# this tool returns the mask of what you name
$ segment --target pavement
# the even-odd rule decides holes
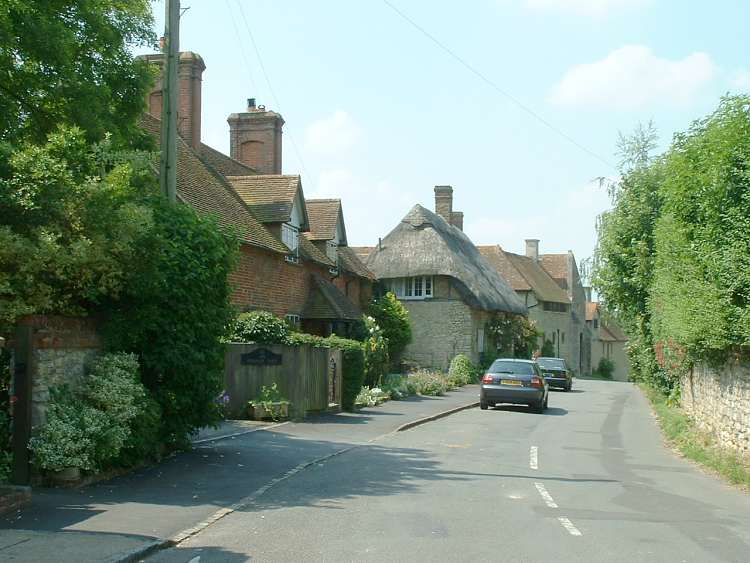
[[[78,563],[108,561],[136,561],[151,548],[156,549],[198,533],[251,503],[273,486],[291,479],[311,467],[379,439],[416,420],[429,420],[438,415],[475,404],[478,399],[478,386],[468,386],[443,397],[415,397],[402,401],[393,401],[354,413],[328,414],[310,418],[303,422],[266,425],[235,420],[216,430],[207,430],[199,435],[192,451],[176,454],[157,465],[136,471],[128,475],[79,489],[34,489],[32,503],[16,515],[0,520],[0,561],[47,562],[74,561]]]
[[[475,408],[402,432],[389,434],[307,467],[266,489],[242,506],[173,548],[156,552],[147,560],[152,563],[197,563],[255,561],[332,561],[415,562],[419,561],[608,562],[749,562],[750,555],[750,496],[727,485],[666,448],[646,400],[637,388],[627,383],[576,380],[573,393],[553,392],[546,414],[534,414],[522,407],[503,406],[485,411]]]

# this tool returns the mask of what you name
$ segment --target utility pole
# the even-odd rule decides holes
[[[170,203],[176,203],[176,149],[178,94],[179,41],[179,27],[180,5],[179,0],[165,0],[165,21],[164,46],[165,62],[162,79],[163,91],[163,103],[161,119],[161,145],[160,180],[162,191]]]

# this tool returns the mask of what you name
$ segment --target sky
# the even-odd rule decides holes
[[[524,238],[540,238],[540,253],[574,252],[578,260],[591,256],[596,242],[595,217],[610,206],[608,198],[596,179],[617,177],[617,136],[651,120],[659,131],[661,151],[667,148],[673,134],[715,109],[722,94],[750,92],[750,2],[744,0],[465,0],[182,0],[180,48],[198,53],[204,58],[202,141],[229,153],[228,114],[245,110],[248,97],[284,115],[283,173],[301,175],[306,198],[342,198],[349,246],[372,245],[389,233],[416,202],[434,210],[434,185],[454,186],[454,210],[464,212],[464,230],[476,244],[499,244],[508,251],[524,253]],[[163,34],[163,0],[153,2],[157,35]]]

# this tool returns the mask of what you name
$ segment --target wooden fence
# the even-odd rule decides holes
[[[341,409],[341,351],[336,349],[316,348],[309,345],[295,346],[230,343],[226,347],[224,387],[229,396],[228,413],[232,418],[246,418],[247,402],[260,397],[263,387],[276,383],[282,395],[291,402],[290,415],[295,418],[304,417],[306,413]]]

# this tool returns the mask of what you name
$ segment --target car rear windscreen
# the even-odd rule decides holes
[[[561,359],[556,359],[548,358],[544,359],[540,358],[536,361],[542,369],[556,369],[562,370],[566,369],[565,362]]]
[[[533,364],[524,362],[519,362],[496,360],[489,368],[489,373],[507,373],[519,375],[535,375]]]

